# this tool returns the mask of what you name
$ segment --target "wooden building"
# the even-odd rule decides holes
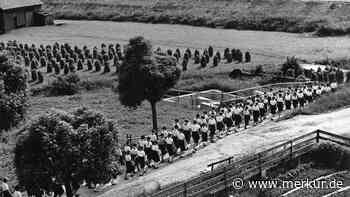
[[[41,11],[42,6],[42,2],[39,0],[0,0],[0,33],[4,33],[10,30],[17,28],[30,26],[37,25],[44,25],[53,23],[53,19],[51,15],[45,13]]]

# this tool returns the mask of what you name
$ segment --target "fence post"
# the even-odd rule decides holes
[[[290,141],[290,160],[294,159],[293,158],[293,141]]]
[[[316,132],[316,143],[319,143],[320,133],[320,131],[318,129]]]
[[[260,172],[259,173],[261,178],[262,176],[262,166],[261,157],[261,153],[258,154],[259,170]]]
[[[184,197],[187,197],[187,183],[185,181],[184,186]]]
[[[225,191],[226,197],[228,193],[227,182],[226,168],[226,166],[224,166],[224,181]]]

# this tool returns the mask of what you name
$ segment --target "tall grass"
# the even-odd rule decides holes
[[[318,114],[342,108],[342,107],[349,106],[350,104],[350,84],[348,83],[342,87],[338,90],[336,92],[325,95],[318,99],[313,103],[309,105],[304,109],[299,113],[306,114]]]
[[[319,36],[334,36],[348,34],[350,31],[350,18],[347,17],[350,10],[350,4],[345,4],[337,2],[311,2],[284,0],[232,0],[228,1],[206,0],[164,0],[160,1],[156,0],[135,0],[131,1],[123,0],[102,0],[98,1],[94,0],[43,0],[47,11],[52,12],[57,18],[64,19],[110,20],[113,21],[130,21],[152,23],[161,23],[182,24],[198,26],[216,27],[242,29],[272,31],[280,31],[297,33],[304,32],[314,32]]]

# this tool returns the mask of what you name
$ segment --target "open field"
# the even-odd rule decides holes
[[[226,47],[239,49],[252,52],[252,60],[261,62],[259,64],[270,63],[279,63],[285,60],[286,56],[295,56],[299,58],[310,60],[318,60],[328,58],[339,58],[348,56],[350,53],[350,38],[345,36],[341,37],[332,37],[320,38],[314,37],[304,34],[299,34],[275,32],[251,31],[245,31],[214,29],[201,27],[194,27],[183,25],[150,24],[134,23],[120,23],[104,21],[57,21],[65,23],[61,26],[32,27],[14,30],[7,34],[0,35],[0,41],[13,40],[18,40],[26,43],[49,44],[56,42],[82,46],[86,45],[90,47],[95,46],[99,46],[103,43],[119,43],[124,44],[133,36],[141,35],[152,41],[154,48],[159,46],[163,48],[197,48],[202,49],[211,45],[216,49],[223,51]]]
[[[266,80],[262,77],[231,79],[227,75],[233,68],[252,69],[261,64],[265,71],[276,71],[285,60],[287,56],[295,56],[310,61],[323,59],[327,57],[334,58],[347,58],[350,51],[350,38],[346,37],[322,38],[317,38],[299,34],[271,32],[224,30],[176,25],[155,25],[135,23],[123,23],[92,21],[60,21],[66,23],[62,26],[34,27],[15,30],[8,34],[0,35],[0,41],[17,40],[24,43],[51,44],[55,42],[68,43],[81,46],[86,45],[90,47],[99,46],[103,43],[117,43],[125,44],[129,38],[138,35],[142,35],[151,40],[155,48],[159,46],[165,48],[197,48],[202,49],[212,45],[215,50],[223,51],[225,47],[234,48],[252,52],[252,62],[239,64],[221,64],[215,68],[197,69],[198,65],[189,64],[189,71],[183,74],[181,79],[176,86],[177,89],[197,90],[213,88],[217,85],[227,91],[255,86]],[[130,187],[135,186],[139,189],[144,181],[151,181],[162,177],[159,181],[166,183],[187,178],[196,174],[205,169],[209,162],[231,155],[237,156],[247,154],[270,145],[317,128],[321,128],[338,133],[346,132],[348,126],[347,119],[350,113],[348,109],[342,111],[316,116],[304,116],[278,123],[270,122],[261,126],[252,128],[243,133],[232,136],[208,147],[192,157],[162,168],[134,181],[119,184],[114,192],[123,191],[129,191]],[[90,90],[85,90],[76,95],[59,97],[31,96],[29,100],[30,105],[27,116],[29,120],[53,107],[64,110],[70,110],[75,107],[86,106],[102,112],[109,118],[116,120],[120,127],[120,136],[125,139],[125,134],[130,133],[136,136],[150,133],[151,125],[151,112],[149,104],[145,102],[141,107],[135,110],[124,108],[118,100],[118,95],[109,88],[116,84],[117,75],[82,71],[78,73],[82,80],[100,84],[97,88]],[[169,126],[174,118],[187,118],[192,119],[195,115],[196,111],[160,102],[158,108],[159,126]],[[10,138],[11,144],[0,143],[6,153],[1,158],[0,174],[2,166],[6,168],[4,173],[8,173],[9,162],[16,132],[10,132]],[[54,76],[46,77],[44,85],[48,83]],[[13,169],[10,169],[10,178],[14,178]],[[42,85],[30,85],[35,88]]]
[[[152,23],[184,24],[189,25],[241,29],[290,32],[312,32],[316,31],[320,35],[326,36],[331,35],[343,35],[349,33],[350,21],[348,14],[350,11],[350,4],[339,1],[317,1],[289,0],[232,0],[228,1],[224,0],[203,0],[199,1],[195,0],[96,0],[44,0],[46,10],[53,13],[57,18],[64,19],[112,20],[113,21],[128,21]]]

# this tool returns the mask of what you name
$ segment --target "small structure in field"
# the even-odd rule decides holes
[[[42,12],[42,5],[43,3],[39,0],[0,0],[0,33],[4,33],[16,28],[32,26],[37,25],[46,25],[53,24],[53,19],[52,15]]]

